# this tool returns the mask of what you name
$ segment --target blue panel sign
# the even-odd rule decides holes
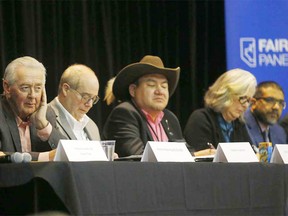
[[[240,68],[252,72],[256,77],[258,82],[270,80],[276,81],[283,87],[285,94],[285,99],[287,102],[288,96],[288,18],[287,14],[288,8],[288,0],[225,0],[226,43],[227,52],[227,69]],[[285,109],[282,114],[288,111]]]

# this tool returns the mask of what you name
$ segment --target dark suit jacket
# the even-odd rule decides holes
[[[22,150],[19,132],[16,121],[16,118],[4,96],[1,96],[0,103],[0,151],[7,152],[22,152]],[[39,152],[51,151],[54,147],[53,143],[58,142],[60,138],[59,133],[53,129],[48,141],[43,142],[37,135],[37,131],[35,127],[31,124],[30,128],[31,148],[32,152],[30,152],[33,160],[37,160]]]
[[[187,143],[196,151],[207,149],[208,147],[207,143],[211,143],[217,148],[219,142],[225,142],[224,136],[223,136],[220,125],[217,118],[218,113],[209,108],[203,108],[194,111],[190,116],[184,130],[184,137]],[[249,142],[251,145],[251,141],[245,127],[244,123],[240,122],[238,118],[232,122],[233,126],[233,131],[230,138],[232,142]]]
[[[55,129],[59,131],[65,138],[65,139],[76,140],[77,140],[65,116],[65,115],[61,109],[58,105],[55,97],[55,99],[51,101],[48,105],[47,116],[48,121],[52,122],[56,122],[55,127]],[[91,140],[100,140],[100,137],[98,128],[94,121],[90,118],[88,123],[84,129],[87,134],[88,138]]]
[[[112,110],[104,126],[103,133],[103,139],[110,140],[116,140],[116,144],[115,149],[116,153],[121,157],[132,155],[138,155],[143,153],[147,141],[153,141],[153,138],[147,125],[145,118],[141,112],[134,105],[131,101],[127,101],[120,104]],[[180,125],[178,119],[170,110],[164,109],[164,116],[161,123],[168,137],[169,141],[184,141],[182,134]]]
[[[263,137],[260,129],[257,123],[255,118],[250,110],[250,109],[246,111],[244,116],[246,124],[246,126],[252,142],[251,144],[253,144],[257,146],[258,147],[259,142],[263,142],[265,141]],[[269,136],[271,143],[272,141],[273,146],[276,144],[283,144],[287,143],[287,139],[286,134],[284,130],[280,125],[276,124],[269,126]]]
[[[288,136],[288,112],[280,122],[280,124],[284,129],[286,133],[286,136]]]

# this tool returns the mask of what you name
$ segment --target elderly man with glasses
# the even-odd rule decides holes
[[[247,110],[244,116],[246,124],[246,127],[252,141],[252,145],[258,146],[259,142],[272,142],[272,145],[279,144],[287,143],[287,138],[286,134],[284,130],[278,123],[279,119],[281,116],[283,109],[285,109],[286,105],[284,98],[284,93],[282,87],[277,83],[273,81],[266,81],[258,84],[255,94],[251,101],[250,109]]]
[[[47,119],[53,122],[55,119],[49,119],[49,116],[56,119],[56,127],[59,132],[69,139],[74,140],[100,140],[100,137],[98,128],[94,121],[85,114],[99,101],[98,90],[99,92],[99,82],[93,70],[84,65],[78,64],[74,64],[65,70],[61,77],[58,92],[58,96],[55,98],[48,104]]]

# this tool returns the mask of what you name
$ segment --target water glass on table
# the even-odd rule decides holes
[[[115,144],[115,140],[103,140],[105,141],[101,141],[101,144],[104,151],[108,159],[108,161],[112,161],[114,160]]]

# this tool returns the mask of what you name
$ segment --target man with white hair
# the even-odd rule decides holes
[[[61,134],[56,131],[46,118],[47,104],[47,100],[45,88],[46,76],[46,70],[42,63],[31,57],[25,56],[14,60],[6,67],[3,79],[3,85],[4,93],[0,99],[0,151],[5,153],[18,152],[27,152],[32,155],[32,160],[37,160],[46,161],[51,160],[53,156],[49,152],[56,147],[55,145],[61,137]]]

